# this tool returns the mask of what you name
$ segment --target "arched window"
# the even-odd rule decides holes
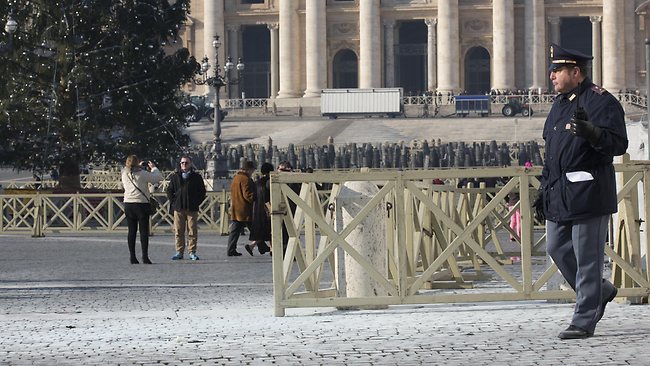
[[[333,82],[332,84],[333,88],[358,88],[358,60],[356,55],[351,49],[343,49],[336,53],[333,60]]]

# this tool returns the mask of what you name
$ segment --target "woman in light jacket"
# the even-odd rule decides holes
[[[149,216],[153,213],[150,212],[149,195],[149,184],[156,184],[163,180],[163,175],[156,167],[152,161],[146,162],[141,166],[138,158],[134,155],[129,155],[126,160],[125,167],[122,171],[121,178],[124,189],[124,210],[128,226],[128,245],[130,256],[130,263],[135,265],[139,263],[135,255],[135,243],[138,226],[140,230],[140,239],[142,251],[142,261],[146,264],[151,264],[148,254],[149,234]],[[145,168],[148,167],[150,171]]]

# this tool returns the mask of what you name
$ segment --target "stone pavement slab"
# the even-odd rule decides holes
[[[482,118],[344,118],[333,120],[316,117],[305,118],[289,117],[274,117],[266,119],[228,118],[222,122],[222,142],[233,145],[250,143],[266,145],[270,136],[276,146],[285,147],[290,143],[297,145],[324,145],[330,135],[336,144],[393,142],[419,140],[433,141],[439,139],[443,142],[474,141],[521,142],[534,140],[541,141],[544,117],[537,116],[530,118],[488,117]],[[191,124],[186,131],[194,143],[213,142],[212,125],[207,119]]]
[[[573,305],[537,301],[395,306],[376,311],[340,311],[333,308],[287,309],[287,317],[277,318],[273,316],[270,256],[225,257],[226,237],[200,234],[199,245],[200,262],[172,262],[173,240],[171,234],[152,237],[151,255],[154,265],[129,265],[124,234],[102,235],[92,233],[84,235],[54,235],[43,238],[0,234],[3,253],[0,265],[0,365],[161,365],[232,365],[477,365],[647,365],[650,359],[650,349],[647,345],[650,328],[649,307],[611,303],[593,338],[562,342],[556,335],[568,325]]]

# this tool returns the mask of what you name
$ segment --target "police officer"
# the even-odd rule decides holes
[[[547,251],[568,283],[576,291],[576,304],[570,326],[559,334],[560,339],[586,338],[593,335],[597,323],[603,316],[606,304],[614,299],[618,290],[608,281],[603,279],[604,248],[610,215],[617,211],[616,187],[613,157],[624,154],[628,145],[623,109],[618,101],[608,92],[599,86],[592,83],[586,74],[586,65],[593,57],[574,50],[567,49],[551,44],[550,78],[557,96],[546,120],[543,132],[546,150],[540,190],[534,204],[538,218],[546,219]]]

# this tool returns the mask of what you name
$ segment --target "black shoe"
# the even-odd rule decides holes
[[[144,257],[142,260],[143,263],[146,264],[152,264],[152,263],[148,257]]]
[[[253,256],[253,251],[251,247],[249,246],[251,245],[246,244],[245,247],[246,251],[252,256]]]
[[[264,254],[271,251],[269,247],[266,243],[262,242],[261,243],[257,245],[259,253],[263,255]]]
[[[593,333],[580,328],[573,325],[570,325],[567,329],[559,333],[558,337],[561,339],[582,339],[587,338],[593,336]]]
[[[231,252],[233,253],[228,253],[228,256],[242,256],[242,253],[236,252]]]
[[[139,260],[138,262],[137,258],[130,258],[130,263],[133,264],[139,264]]]
[[[618,290],[614,286],[614,290],[610,296],[601,304],[600,311],[597,318],[597,321],[600,321],[602,318],[604,314],[607,303],[611,302],[616,297]]]

